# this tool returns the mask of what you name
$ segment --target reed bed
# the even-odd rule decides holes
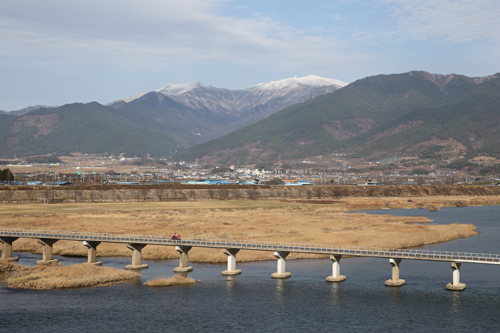
[[[8,261],[4,259],[0,259],[0,273],[11,271],[19,269],[20,266],[17,264],[13,262],[8,262]]]
[[[1,281],[11,276],[13,272],[18,271],[25,269],[25,267],[17,264],[13,262],[9,262],[6,260],[0,258],[0,281]]]
[[[140,277],[140,273],[136,272],[122,270],[85,264],[66,266],[54,265],[30,267],[25,267],[21,270],[14,270],[12,276],[3,281],[10,288],[46,290],[50,289],[104,286],[128,281]]]
[[[205,201],[197,207],[191,202],[188,206],[180,203],[164,203],[161,207],[156,203],[129,203],[125,206],[116,204],[94,206],[87,204],[76,204],[69,210],[58,205],[41,205],[22,212],[14,212],[12,207],[0,206],[0,227],[45,230],[58,230],[88,232],[171,236],[175,231],[185,237],[196,237],[232,240],[244,240],[379,247],[406,248],[447,241],[463,237],[469,237],[477,234],[474,224],[424,225],[432,220],[422,217],[396,217],[389,215],[372,215],[361,213],[346,213],[347,211],[380,208],[418,208],[455,206],[459,200],[464,205],[486,204],[497,198],[436,197],[412,199],[392,198],[368,198],[342,199],[333,204],[273,203],[268,200],[254,201],[250,203],[226,201],[222,206],[218,200],[211,206]],[[191,262],[225,263],[227,259],[220,249],[193,248],[188,254]],[[173,259],[179,256],[173,247],[157,246],[146,246],[142,252],[142,259]],[[81,242],[60,241],[54,244],[54,253],[58,255],[70,255],[87,256],[87,250]],[[98,256],[130,256],[131,252],[122,244],[101,243],[97,249]],[[237,256],[238,262],[276,260],[271,252],[240,251]],[[13,250],[41,253],[43,247],[34,240],[20,239],[13,243]],[[291,253],[289,259],[318,258],[318,255]],[[54,209],[49,213],[47,206]]]
[[[195,284],[196,282],[195,280],[189,277],[180,275],[173,275],[175,276],[167,277],[162,277],[156,278],[150,281],[145,282],[144,285],[152,287],[158,287],[171,286],[180,285]]]

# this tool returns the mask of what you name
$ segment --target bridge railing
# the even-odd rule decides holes
[[[336,253],[340,254],[361,256],[366,255],[370,256],[405,257],[419,259],[465,260],[470,261],[500,262],[500,254],[492,254],[442,251],[415,250],[390,248],[365,247],[340,245],[314,244],[263,241],[245,240],[212,239],[204,238],[182,238],[182,240],[173,240],[168,236],[144,235],[134,235],[103,233],[78,232],[66,231],[42,230],[10,229],[0,228],[0,236],[4,236],[40,238],[48,237],[89,241],[94,240],[143,243],[159,243],[167,245],[180,245],[208,247],[235,248],[274,251],[288,251],[324,253],[327,254]]]
[[[469,253],[465,252],[434,251],[387,248],[365,247],[338,245],[314,244],[291,243],[260,241],[241,241],[194,238],[189,239],[182,239],[190,242],[193,245],[225,246],[244,247],[256,248],[266,250],[280,248],[284,250],[297,251],[308,251],[323,252],[326,254],[333,252],[344,254],[361,255],[379,255],[403,257],[405,256],[413,258],[425,258],[434,259],[436,258],[448,260],[478,260],[493,259],[500,260],[500,255],[496,254]]]

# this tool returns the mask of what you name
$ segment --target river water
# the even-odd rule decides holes
[[[237,332],[248,331],[271,332],[453,332],[496,332],[500,330],[500,267],[492,265],[462,264],[460,280],[468,285],[464,292],[447,291],[444,286],[452,280],[452,270],[449,263],[403,260],[401,264],[401,277],[407,281],[403,287],[393,288],[384,286],[384,281],[391,277],[391,266],[388,259],[368,258],[342,258],[340,272],[348,278],[342,283],[327,283],[324,278],[331,274],[331,260],[300,260],[287,262],[287,270],[293,274],[288,280],[274,280],[270,276],[276,269],[276,262],[237,264],[244,274],[229,279],[220,274],[226,265],[193,263],[194,270],[189,276],[202,281],[194,285],[159,288],[146,287],[141,283],[156,277],[173,275],[173,270],[178,264],[178,260],[144,261],[151,268],[143,271],[141,281],[108,287],[42,291],[8,289],[0,283],[0,332],[71,332],[84,330],[90,332]],[[500,237],[500,206],[445,208],[437,212],[428,212],[422,209],[414,210],[368,211],[374,214],[412,215],[427,216],[437,223],[474,223],[478,228],[479,236],[426,246],[421,249],[494,253],[500,253],[499,241]],[[130,263],[130,258],[100,258],[106,266],[121,268]],[[20,264],[33,265],[41,256],[24,253],[16,253],[20,258]],[[84,262],[85,258],[57,257],[63,265]]]

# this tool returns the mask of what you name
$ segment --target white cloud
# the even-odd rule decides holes
[[[158,0],[128,1],[106,0],[69,1],[53,0],[3,0],[0,5],[0,55],[15,57],[44,57],[50,62],[106,63],[114,65],[143,68],[159,66],[167,68],[176,62],[215,60],[243,64],[289,66],[309,66],[312,58],[316,64],[328,67],[334,62],[371,57],[361,52],[357,53],[349,42],[306,35],[268,17],[234,18],[215,14],[219,6],[223,6],[227,1],[176,0],[172,1]]]
[[[43,57],[47,63],[93,63],[142,68],[160,66],[167,69],[175,63],[186,63],[190,61],[225,61],[238,64],[289,66],[308,67],[312,60],[319,67],[332,68],[332,63],[343,62],[353,64],[360,60],[377,61],[382,59],[366,49],[380,43],[389,44],[408,41],[433,41],[437,44],[457,44],[478,41],[491,40],[498,45],[500,26],[500,2],[493,0],[380,0],[374,3],[363,0],[344,0],[339,2],[363,8],[370,6],[376,9],[373,15],[390,15],[391,20],[367,27],[362,22],[346,24],[350,19],[340,12],[320,13],[343,18],[341,23],[333,19],[330,26],[312,28],[306,33],[268,17],[257,15],[247,18],[234,18],[218,14],[220,8],[225,6],[230,0],[145,0],[141,1],[125,0],[2,0],[0,4],[0,55],[12,65],[26,66],[26,61],[17,61],[12,58]],[[319,37],[314,35],[333,36],[335,31],[350,31],[350,40],[345,34],[341,37]]]

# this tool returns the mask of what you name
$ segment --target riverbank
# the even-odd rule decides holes
[[[33,267],[23,266],[0,259],[0,282],[4,283],[10,288],[45,290],[53,289],[66,288],[97,287],[126,282],[136,278],[140,277],[140,273],[112,268],[84,264],[65,266],[61,266],[57,264],[37,266]]]
[[[243,185],[197,185],[175,184],[163,184],[161,185],[123,185],[49,186],[4,186],[0,187],[0,203],[15,203],[26,204],[39,202],[58,203],[74,203],[83,202],[87,203],[106,202],[169,202],[188,201],[193,202],[239,200],[256,200],[260,199],[273,200],[287,199],[300,200],[317,200],[328,199],[393,197],[391,198],[409,197],[413,198],[424,197],[457,196],[500,196],[500,186],[472,185],[399,185],[357,186],[347,185],[275,186],[263,185],[259,186]]]
[[[455,206],[458,201],[465,205],[493,203],[498,197],[432,197],[428,198],[364,198],[344,199],[325,203],[266,200],[234,201],[138,203],[26,205],[0,205],[1,228],[12,228],[42,230],[50,230],[168,236],[176,232],[186,237],[302,243],[400,248],[413,247],[477,235],[474,224],[424,225],[430,219],[423,217],[395,217],[388,215],[372,215],[360,213],[346,213],[353,210],[384,208],[415,208]],[[194,248],[188,253],[191,262],[224,263],[227,259],[221,250],[213,249]],[[87,250],[81,242],[59,241],[54,246],[54,255],[87,256]],[[173,247],[147,246],[142,251],[143,259],[178,259],[178,254]],[[130,256],[130,250],[119,244],[101,243],[97,250],[97,256]],[[241,251],[238,255],[238,263],[264,260],[275,260],[271,252]],[[13,243],[13,251],[25,251],[41,254],[42,246],[34,240],[20,239]],[[321,258],[319,255],[292,253],[288,259]]]

